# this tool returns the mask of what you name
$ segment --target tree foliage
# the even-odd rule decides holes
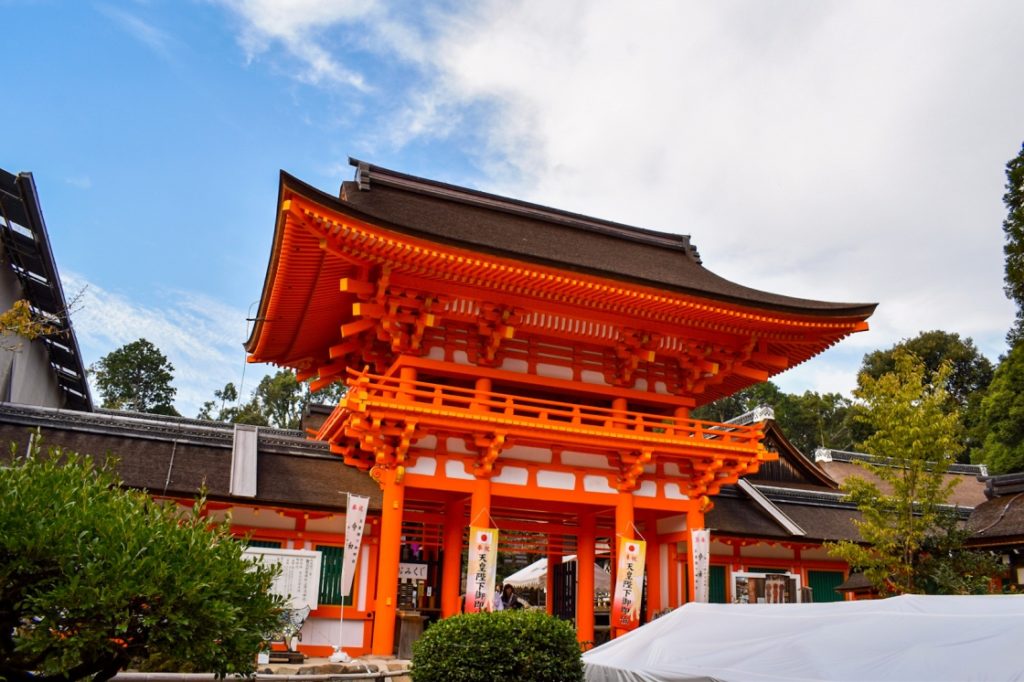
[[[1017,304],[1015,322],[1007,336],[1008,343],[1012,346],[1018,346],[1024,339],[1024,144],[1018,155],[1006,164],[1006,190],[1003,200],[1008,212],[1003,224],[1006,242],[1004,246],[1005,264],[1004,290],[1007,296]]]
[[[336,404],[344,394],[344,384],[335,383],[315,393],[310,392],[308,384],[297,380],[296,375],[291,370],[283,369],[274,374],[263,377],[247,401],[240,403],[238,392],[233,383],[227,383],[223,390],[214,391],[214,400],[205,402],[197,418],[234,423],[253,424],[288,429],[299,429],[303,412],[308,404],[315,402],[326,404]]]
[[[198,505],[186,515],[174,503],[160,504],[143,492],[124,489],[109,463],[95,463],[90,457],[53,447],[43,453],[36,437],[28,453],[18,456],[12,446],[10,463],[0,469],[0,678],[12,682],[62,682],[90,677],[96,682],[107,679],[135,659],[160,656],[186,661],[199,669],[223,674],[252,672],[263,635],[275,628],[282,601],[268,593],[276,570],[244,561],[242,544],[233,540],[226,526],[210,528]]]
[[[918,357],[924,364],[926,381],[930,379],[943,363],[948,363],[949,371],[945,388],[949,397],[947,412],[959,411],[965,431],[965,452],[969,453],[981,445],[984,438],[981,422],[981,402],[995,373],[992,364],[977,348],[971,338],[961,339],[959,334],[935,330],[920,333],[915,337],[903,340],[888,349],[875,351],[864,356],[859,377],[878,379],[883,375],[894,371],[896,367],[895,356],[900,351],[907,351]],[[854,422],[853,437],[857,440],[863,440],[870,436],[869,422]]]
[[[31,341],[41,337],[57,333],[58,329],[53,322],[32,309],[31,305],[27,300],[19,299],[14,302],[10,308],[0,314],[0,335],[19,337]],[[2,349],[12,351],[20,350],[20,342],[5,339],[0,345]]]
[[[962,426],[956,409],[950,411],[947,388],[952,365],[943,362],[935,372],[929,372],[924,363],[906,349],[898,349],[893,353],[894,370],[877,378],[863,373],[855,395],[864,406],[856,418],[866,421],[872,433],[859,448],[873,456],[874,461],[863,465],[881,482],[881,486],[858,477],[850,477],[842,486],[863,516],[857,525],[864,543],[842,542],[828,544],[829,552],[863,571],[870,582],[884,595],[930,591],[952,591],[955,587],[938,580],[949,573],[950,562],[961,560],[961,548],[950,543],[957,537],[944,532],[944,505],[954,483],[944,481],[944,474],[961,449]]]
[[[984,444],[976,459],[986,463],[993,474],[999,474],[1024,471],[1024,343],[1016,345],[998,366],[987,394],[982,402],[982,425],[985,433]]]
[[[90,370],[93,374],[105,408],[159,414],[178,415],[172,404],[177,390],[172,386],[174,367],[158,348],[144,338],[140,338],[117,349],[101,358]]]
[[[802,452],[809,454],[819,447],[847,449],[851,446],[847,416],[851,401],[837,393],[820,394],[807,390],[803,395],[789,394],[782,391],[771,381],[754,385],[693,411],[694,418],[724,422],[762,405],[773,407],[776,421],[790,442]]]
[[[573,629],[569,623],[542,612],[530,610],[507,610],[491,613],[487,612],[459,615],[445,619],[432,625],[413,646],[412,677],[415,682],[547,682],[581,682],[584,678],[580,649]]]

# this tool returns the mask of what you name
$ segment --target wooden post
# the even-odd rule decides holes
[[[618,553],[621,539],[631,540],[635,538],[634,523],[634,500],[632,492],[628,491],[618,492],[617,498],[615,518],[615,535],[614,542],[615,560],[614,565],[618,565]],[[613,627],[611,636],[616,637],[629,631]],[[617,582],[618,576],[613,574],[613,579]],[[613,592],[615,583],[613,581]]]
[[[491,497],[491,482],[489,478],[479,478],[474,481],[471,499],[470,526],[488,528],[492,527],[490,519]]]
[[[657,613],[662,610],[661,587],[660,543],[657,538],[655,523],[653,519],[647,532],[647,541],[645,566],[647,579],[647,621],[650,622]]]
[[[668,593],[669,605],[674,608],[681,605],[682,599],[679,593],[680,575],[679,577],[680,565],[678,554],[678,542],[672,542],[668,544]]]
[[[556,567],[562,564],[562,555],[556,556],[550,553],[549,547],[547,557],[547,564],[546,583],[545,587],[547,596],[545,608],[547,614],[553,615],[553,605],[552,596],[554,592],[555,582],[555,575]]]
[[[576,626],[577,638],[579,642],[594,642],[594,603],[596,590],[594,569],[595,559],[596,531],[596,520],[592,512],[579,515],[579,534],[577,550]]]
[[[383,493],[380,546],[375,613],[371,651],[373,655],[386,656],[394,655],[394,641],[401,542],[401,531],[404,503],[404,486],[397,481],[395,468],[388,468],[383,470],[380,481]]]
[[[465,499],[451,500],[445,506],[444,531],[444,549],[441,591],[442,617],[448,617],[459,613],[462,606],[459,601],[462,587],[460,583],[461,571],[462,540],[465,527]]]

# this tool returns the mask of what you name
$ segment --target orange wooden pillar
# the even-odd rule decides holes
[[[661,589],[661,576],[660,545],[654,534],[655,524],[652,523],[648,535],[645,566],[646,571],[647,621],[653,620],[655,614],[662,610]]]
[[[490,513],[491,503],[491,483],[489,478],[479,478],[474,481],[471,498],[470,521],[470,526],[487,528],[491,527],[491,517]]]
[[[633,540],[635,536],[634,525],[635,520],[634,513],[634,499],[631,491],[623,491],[618,493],[616,502],[614,547],[615,555],[615,565],[618,566],[618,554],[621,539]],[[611,636],[615,637],[629,631],[613,627]],[[618,580],[617,574],[614,579]]]
[[[380,552],[378,561],[376,602],[371,652],[375,655],[387,656],[394,654],[394,640],[401,543],[401,531],[404,503],[404,487],[400,481],[396,468],[385,468],[382,472],[379,480],[383,494],[381,523]]]
[[[681,605],[683,600],[679,594],[680,588],[680,563],[678,553],[678,542],[670,542],[668,546],[668,596],[669,604],[672,608],[676,608]]]
[[[459,599],[461,592],[460,578],[461,572],[462,541],[465,528],[465,499],[449,501],[445,506],[444,531],[444,550],[442,572],[441,597],[442,617],[448,617],[459,613],[461,606]]]
[[[587,513],[579,516],[579,531],[577,551],[576,627],[578,642],[594,642],[594,627],[595,575],[594,571],[596,538],[596,520],[593,514]]]
[[[692,556],[692,540],[689,531],[703,529],[704,527],[704,514],[696,508],[686,512],[687,537],[686,548],[687,584],[687,597],[686,601],[693,601],[695,593],[695,581],[694,568]]]

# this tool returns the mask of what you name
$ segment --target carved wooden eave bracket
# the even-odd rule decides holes
[[[495,364],[498,351],[503,341],[514,338],[516,329],[521,324],[525,316],[523,311],[516,308],[485,303],[481,307],[481,312],[477,321],[477,330],[481,337],[481,354],[477,361],[481,365],[490,366]]]
[[[635,329],[624,329],[620,338],[616,343],[614,350],[617,361],[612,383],[619,386],[632,386],[634,379],[634,375],[641,361],[646,362],[652,362],[655,357],[655,349],[658,344],[659,338],[657,334]]]
[[[473,439],[479,454],[474,464],[474,475],[478,478],[489,478],[493,475],[495,463],[503,450],[508,448],[511,444],[507,439],[507,433],[497,432],[489,436],[478,435]]]
[[[621,492],[631,492],[637,489],[639,485],[639,480],[644,471],[645,466],[653,460],[653,450],[644,448],[637,452],[620,454],[619,471],[615,488]]]

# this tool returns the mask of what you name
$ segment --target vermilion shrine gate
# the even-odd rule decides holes
[[[681,604],[692,591],[693,576],[675,556],[689,529],[702,527],[714,494],[774,456],[762,447],[760,425],[734,426],[690,419],[689,410],[760,381],[811,358],[849,334],[864,330],[874,306],[795,299],[743,287],[706,271],[688,237],[649,231],[417,178],[353,160],[357,174],[334,198],[282,173],[273,246],[256,324],[247,345],[249,360],[291,367],[315,389],[343,379],[350,391],[318,433],[347,464],[366,472],[382,486],[383,506],[376,571],[372,653],[392,653],[401,558],[411,551],[434,551],[441,557],[440,608],[445,617],[459,611],[462,548],[468,525],[499,527],[503,549],[547,553],[552,568],[567,554],[578,554],[575,621],[580,641],[594,638],[594,557],[598,542],[642,534],[647,541],[647,612]]]

